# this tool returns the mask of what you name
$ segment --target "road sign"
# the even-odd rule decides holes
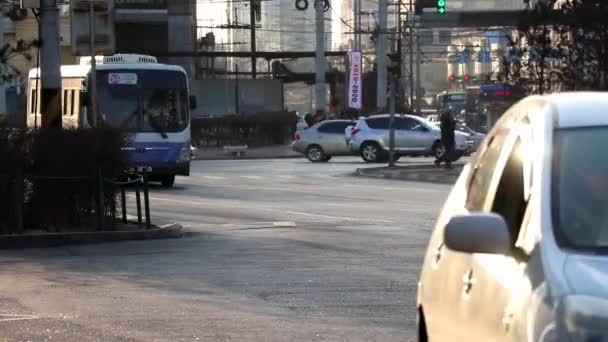
[[[470,61],[470,54],[466,51],[460,51],[456,53],[455,58],[455,63],[460,64],[468,64]]]
[[[478,62],[486,64],[491,63],[491,52],[488,50],[483,50],[478,52]]]
[[[114,0],[72,0],[70,6],[71,32],[71,39],[72,51],[75,56],[84,56],[91,55],[91,17],[94,21],[95,55],[110,55],[115,53],[114,8]],[[93,10],[91,14],[91,6]]]

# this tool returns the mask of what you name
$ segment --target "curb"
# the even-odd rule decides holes
[[[292,156],[265,156],[261,157],[249,156],[238,157],[234,158],[229,156],[225,157],[210,157],[206,158],[202,157],[201,158],[197,157],[193,160],[196,161],[207,161],[230,160],[260,160],[283,159],[298,159],[305,158],[305,156],[303,155],[294,155]]]
[[[182,226],[178,224],[172,224],[147,230],[129,231],[112,231],[90,232],[58,233],[15,235],[0,235],[0,249],[48,248],[69,245],[80,245],[95,244],[124,241],[145,240],[179,238],[183,236]]]
[[[417,170],[397,172],[372,172],[380,170],[379,168],[369,169],[365,169],[357,168],[354,175],[358,176],[381,179],[386,179],[419,182],[453,185],[457,180],[459,174],[455,175],[448,175],[435,172],[426,173],[417,171]],[[423,168],[416,168],[419,170]]]

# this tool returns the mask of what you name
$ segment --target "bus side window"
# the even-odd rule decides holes
[[[71,90],[70,91],[70,116],[74,116],[75,112],[75,90],[73,89]]]
[[[38,92],[36,89],[32,89],[31,92],[31,97],[30,110],[31,114],[36,114],[37,112],[37,106],[38,102],[37,100]]]
[[[80,101],[81,97],[80,95],[81,91],[76,89],[74,91],[73,89],[74,108],[74,115],[75,115],[79,116],[81,111],[80,109],[81,104]]]
[[[62,102],[62,115],[67,115],[67,104],[68,94],[69,90],[64,89],[63,91]]]

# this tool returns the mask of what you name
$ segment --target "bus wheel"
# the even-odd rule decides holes
[[[162,186],[168,188],[173,187],[175,180],[175,175],[167,175],[161,177],[161,182]]]

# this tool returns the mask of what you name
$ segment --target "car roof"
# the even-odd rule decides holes
[[[556,128],[568,128],[598,126],[608,126],[608,92],[570,92],[568,93],[559,93],[542,96],[533,96],[529,98],[530,100],[541,99],[553,109],[551,112],[555,117],[553,118]]]
[[[325,120],[318,122],[311,126],[312,127],[318,127],[325,124],[329,123],[333,123],[337,122],[342,123],[350,123],[355,124],[355,122],[354,120],[342,119],[333,119],[329,120]]]
[[[345,123],[350,122],[350,123],[354,122],[354,120],[342,119],[333,119],[329,120],[325,120],[318,122],[318,124],[331,123],[336,122]]]
[[[368,117],[360,117],[360,119],[366,119],[383,118],[387,118],[391,116],[391,114],[374,114],[376,115],[371,115]],[[413,115],[407,114],[395,114],[396,117],[408,117],[416,119],[420,119],[421,117]]]

